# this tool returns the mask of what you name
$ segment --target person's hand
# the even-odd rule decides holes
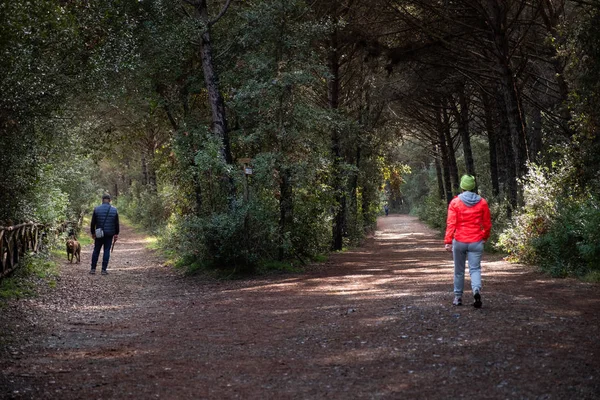
[[[96,235],[94,234],[92,234],[92,238],[95,240],[96,239]]]
[[[115,243],[118,239],[118,235],[114,235],[113,240]]]
[[[450,244],[445,244],[445,250],[449,252],[453,251],[452,250],[452,245]]]

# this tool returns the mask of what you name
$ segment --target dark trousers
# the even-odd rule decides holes
[[[92,256],[91,265],[91,269],[95,271],[99,257],[100,251],[104,246],[102,264],[102,270],[106,272],[110,257],[110,252],[113,239],[113,235],[95,239],[94,248]]]

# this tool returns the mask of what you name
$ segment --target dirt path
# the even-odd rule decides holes
[[[26,339],[0,351],[0,397],[22,399],[236,399],[451,399],[600,399],[600,286],[569,280],[550,279],[522,267],[484,259],[484,308],[452,307],[451,256],[443,251],[440,239],[412,217],[392,215],[379,221],[378,232],[362,248],[332,256],[327,264],[302,275],[287,275],[241,281],[209,282],[183,277],[165,266],[144,247],[141,237],[127,228],[115,250],[107,276],[88,275],[90,251],[86,251],[80,266],[64,264],[58,288],[30,301],[4,308],[4,316],[20,312],[18,321],[3,327],[25,335]]]

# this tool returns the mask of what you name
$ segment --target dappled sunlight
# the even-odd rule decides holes
[[[370,278],[374,276],[375,275],[366,274],[362,274],[360,275],[345,275],[344,277],[347,279],[361,279]]]
[[[140,253],[145,252],[148,250],[144,247],[137,247],[124,249],[122,248],[116,248],[115,244],[115,249],[112,254],[117,255],[125,253],[125,254],[134,253]]]
[[[383,231],[384,232],[379,231],[375,233],[374,237],[378,240],[398,240],[410,238],[411,238],[412,240],[413,236],[420,237],[426,237],[426,235],[422,233],[401,233],[390,231],[391,232]]]
[[[152,354],[154,351],[146,350],[147,351],[125,348],[110,348],[106,349],[78,350],[63,351],[63,352],[52,354],[51,358],[55,360],[66,360],[68,361],[80,359],[91,360],[116,360],[129,358],[137,356],[142,356]]]
[[[521,271],[516,271],[512,272],[508,271],[500,271],[502,272],[491,270],[487,270],[483,264],[482,267],[482,274],[486,274],[488,276],[496,278],[503,278],[501,277],[510,278],[517,278],[518,276],[522,276],[524,273]]]
[[[134,271],[147,270],[149,267],[146,265],[131,265],[129,264],[125,265],[119,264],[121,265],[110,266],[109,268],[110,272],[114,272],[119,271],[119,272],[130,271]]]
[[[133,238],[129,237],[123,238],[120,235],[119,238],[116,243],[119,243],[125,245],[137,245],[147,243],[153,243],[157,241],[157,237],[141,237]]]
[[[345,253],[343,254],[349,254],[363,256],[372,256],[376,253],[374,251],[365,249],[360,249],[362,250],[352,250],[348,251]]]
[[[368,341],[359,339],[355,342],[357,346],[364,346],[361,348],[349,348],[335,354],[317,358],[314,362],[318,365],[352,365],[366,362],[381,361],[394,357],[394,354],[389,352],[389,349],[383,348],[371,348]],[[354,344],[354,342],[350,342],[350,343]]]
[[[262,291],[266,289],[270,291],[286,291],[293,287],[297,286],[299,282],[294,281],[286,282],[271,283],[267,284],[250,287],[236,289],[234,290],[226,290],[228,291],[251,292]]]
[[[113,305],[89,305],[77,307],[74,308],[83,311],[117,311],[132,307],[132,304],[121,304],[117,305],[111,304]]]
[[[368,288],[366,289],[359,289],[351,290],[353,289],[337,290],[332,290],[328,291],[328,295],[336,296],[354,296],[363,300],[368,300],[380,298],[389,292],[385,290],[370,289]]]
[[[391,271],[387,268],[366,268],[362,270],[368,272],[388,272]]]

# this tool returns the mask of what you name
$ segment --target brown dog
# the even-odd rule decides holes
[[[66,244],[67,256],[67,257],[71,264],[73,262],[73,258],[76,258],[76,263],[80,263],[81,244],[77,241],[75,237],[71,239],[67,240]]]

